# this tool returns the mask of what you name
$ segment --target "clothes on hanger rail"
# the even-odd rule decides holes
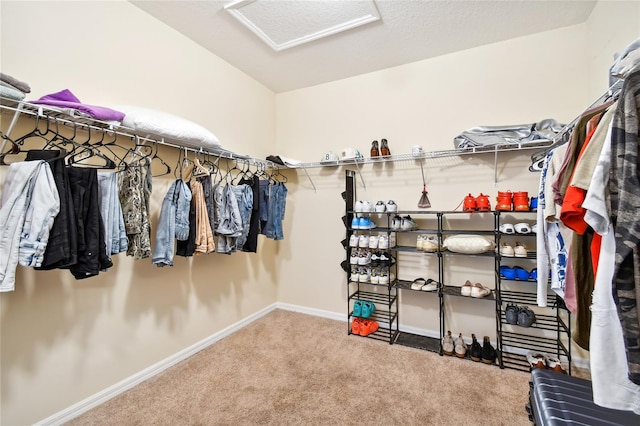
[[[40,266],[43,260],[50,231],[60,207],[60,201],[51,170],[47,162],[41,160],[15,163],[10,165],[0,199],[0,221],[3,225],[0,231],[0,291],[13,291],[15,287],[15,273],[18,263],[25,266]]]

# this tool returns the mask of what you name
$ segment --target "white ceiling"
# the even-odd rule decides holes
[[[282,50],[277,52],[223,7],[236,2],[231,0],[169,1],[130,1],[135,5],[186,36],[275,92],[289,91],[404,64],[508,39],[585,22],[597,1],[568,0],[516,0],[500,1],[478,0],[374,0],[381,19],[339,33]],[[323,18],[314,18],[313,13],[323,9],[318,3],[330,3],[326,9],[335,9],[335,3],[350,3],[369,0],[256,0],[264,11],[289,4],[297,7],[280,7],[278,12],[261,19],[269,27],[299,28],[301,22],[322,22]],[[525,59],[530,52],[518,52],[519,60]]]

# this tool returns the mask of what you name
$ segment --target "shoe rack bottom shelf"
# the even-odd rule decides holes
[[[400,331],[397,338],[394,343],[405,346],[410,347],[417,349],[425,350],[437,353],[440,353],[440,343],[439,339],[405,332]]]
[[[396,330],[392,330],[388,328],[384,327],[380,327],[377,331],[366,336],[361,336],[353,333],[349,330],[349,334],[354,336],[373,339],[383,341],[390,343],[397,338],[399,332]]]

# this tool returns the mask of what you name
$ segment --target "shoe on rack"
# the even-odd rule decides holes
[[[516,242],[516,246],[514,248],[514,256],[523,258],[527,257],[527,251],[526,247],[522,244],[518,242]]]
[[[354,207],[354,211],[357,213],[359,213],[363,212],[363,201],[359,200],[357,202],[356,200]]]
[[[517,325],[518,319],[519,307],[516,305],[512,303],[508,303],[505,309],[505,319],[506,323],[514,325]]]
[[[397,212],[397,207],[396,203],[392,200],[389,200],[386,205],[386,211],[389,212]]]
[[[475,334],[472,334],[472,343],[469,352],[471,360],[478,362],[482,361],[482,347],[477,340]]]
[[[483,194],[484,193],[480,193],[480,195],[475,199],[476,205],[476,210],[482,212],[487,212],[491,210],[490,202],[488,196]]]
[[[354,303],[352,315],[356,317],[361,317],[362,315],[362,306],[363,302],[360,300],[356,300]]]
[[[536,281],[537,281],[537,276],[538,276],[537,272],[537,268],[533,268],[529,274],[529,279]]]
[[[360,335],[360,330],[362,326],[362,319],[360,318],[354,318],[352,321],[351,330],[352,334]]]
[[[378,267],[374,267],[371,269],[370,282],[373,284],[378,284],[379,282],[380,274],[380,270]]]
[[[402,218],[401,229],[404,230],[414,230],[418,228],[418,224],[408,215]]]
[[[380,259],[381,253],[377,251],[371,254],[371,265],[375,267],[379,266],[380,264]]]
[[[461,332],[458,337],[455,341],[455,353],[457,357],[462,358],[466,357],[467,350],[467,346],[462,337],[462,336]]]
[[[497,201],[496,208],[497,211],[513,211],[513,194],[511,191],[501,192],[503,191],[498,191]]]
[[[508,234],[513,234],[515,233],[515,229],[513,225],[508,223],[503,223],[505,224],[500,225],[499,229],[501,233]]]
[[[547,369],[564,374],[567,374],[566,370],[562,367],[562,365],[560,361],[557,357],[548,355],[545,355],[545,362]]]
[[[389,274],[389,272],[387,268],[382,268],[380,269],[379,284],[383,284],[388,285],[390,281]]]
[[[373,249],[377,249],[379,245],[380,236],[378,235],[371,235],[368,239],[368,248]]]
[[[516,274],[516,279],[522,281],[528,281],[530,275],[528,271],[522,267],[518,266],[514,266],[513,268]]]
[[[388,146],[388,142],[387,139],[383,139],[385,138],[381,139],[380,154],[383,156],[389,156],[391,155],[390,150]]]
[[[516,270],[512,267],[510,267],[506,265],[502,265],[501,267],[500,265],[500,274],[504,279],[511,280],[515,280],[517,276],[516,274]]]
[[[394,230],[400,230],[402,225],[402,218],[398,215],[394,215],[392,219],[391,220],[391,229]]]
[[[369,238],[368,236],[363,234],[364,235],[360,235],[358,241],[358,247],[363,248],[367,248],[369,244]]]
[[[375,311],[375,304],[369,301],[362,301],[361,304],[361,317],[366,319],[370,317]]]
[[[351,223],[351,228],[354,229],[359,229],[359,218],[356,216],[354,216]]]
[[[418,278],[412,281],[411,288],[413,290],[421,290],[424,285],[426,284],[426,280],[423,278]]]
[[[478,298],[482,298],[490,295],[491,294],[491,290],[480,283],[476,283],[472,286],[471,291],[471,297]]]
[[[506,257],[513,257],[515,256],[515,252],[513,247],[507,243],[505,241],[500,247],[500,255]]]
[[[352,249],[351,252],[349,260],[349,263],[352,265],[356,265],[358,264],[359,254],[359,250],[355,249]]]
[[[381,233],[380,235],[379,233],[378,248],[381,249],[385,250],[389,248],[389,238],[387,234]]]
[[[359,271],[357,267],[358,266],[352,265],[351,268],[351,272],[349,278],[350,281],[353,282],[358,282],[359,280]]]
[[[513,192],[513,206],[515,211],[529,211],[530,209],[529,204],[530,200],[529,199],[528,192],[523,191]]]
[[[389,247],[394,248],[392,247],[396,247],[397,241],[396,234],[393,233],[389,235]]]
[[[370,272],[368,268],[366,267],[361,267],[360,269],[359,278],[359,282],[369,282],[370,280]]]
[[[358,233],[355,233],[351,235],[349,241],[349,247],[358,247],[359,241],[359,236],[356,234]]]
[[[365,319],[363,322],[362,326],[360,328],[360,336],[366,337],[367,336],[377,331],[379,327],[378,323],[376,321],[372,320]]]
[[[425,236],[421,234],[422,235],[418,235],[416,239],[416,248],[418,251],[422,251],[423,249],[423,244],[424,238]]]
[[[437,252],[439,247],[438,240],[436,236],[430,235],[424,235],[423,237],[422,246],[422,250],[426,252]]]
[[[375,212],[380,213],[382,213],[386,211],[386,205],[383,201],[379,201],[375,204],[374,208]]]
[[[366,213],[370,213],[374,211],[374,206],[371,202],[367,201],[363,201],[362,204],[362,212]]]
[[[475,211],[477,206],[475,197],[473,197],[470,193],[464,198],[463,205],[463,211],[466,212],[471,212]]]
[[[531,197],[529,206],[531,211],[537,211],[538,203],[538,197]]]
[[[484,336],[483,342],[482,357],[482,362],[486,364],[492,364],[495,362],[497,355],[496,351],[491,344],[488,336]]]
[[[546,363],[544,354],[534,351],[529,351],[526,356],[531,368],[535,368],[546,369]]]
[[[471,296],[472,290],[472,284],[468,279],[463,286],[461,288],[461,295],[464,296]]]
[[[429,292],[436,291],[440,287],[440,283],[432,279],[428,279],[425,284],[421,289],[421,291],[425,291]]]
[[[379,257],[380,263],[382,265],[387,267],[391,265],[391,257],[389,253],[387,252],[382,252]]]
[[[373,159],[373,157],[378,157],[380,154],[380,152],[377,139],[376,141],[375,139],[372,143],[370,151],[370,155]]]
[[[522,222],[514,225],[514,227],[515,231],[519,234],[528,234],[532,232],[531,228],[529,224],[524,222]]]
[[[442,349],[444,354],[447,355],[452,356],[454,352],[455,346],[454,341],[452,337],[451,331],[448,331],[447,335],[443,337],[442,342]]]
[[[518,314],[518,320],[517,325],[523,327],[527,328],[532,326],[536,321],[535,313],[531,309],[527,307],[520,307]]]

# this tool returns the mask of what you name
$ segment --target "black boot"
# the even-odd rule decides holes
[[[497,356],[496,351],[492,346],[489,340],[489,336],[484,336],[484,339],[482,353],[482,362],[488,364],[493,364]]]
[[[473,361],[480,362],[482,357],[482,348],[478,341],[477,340],[475,334],[472,334],[472,342],[470,350],[470,357]]]

